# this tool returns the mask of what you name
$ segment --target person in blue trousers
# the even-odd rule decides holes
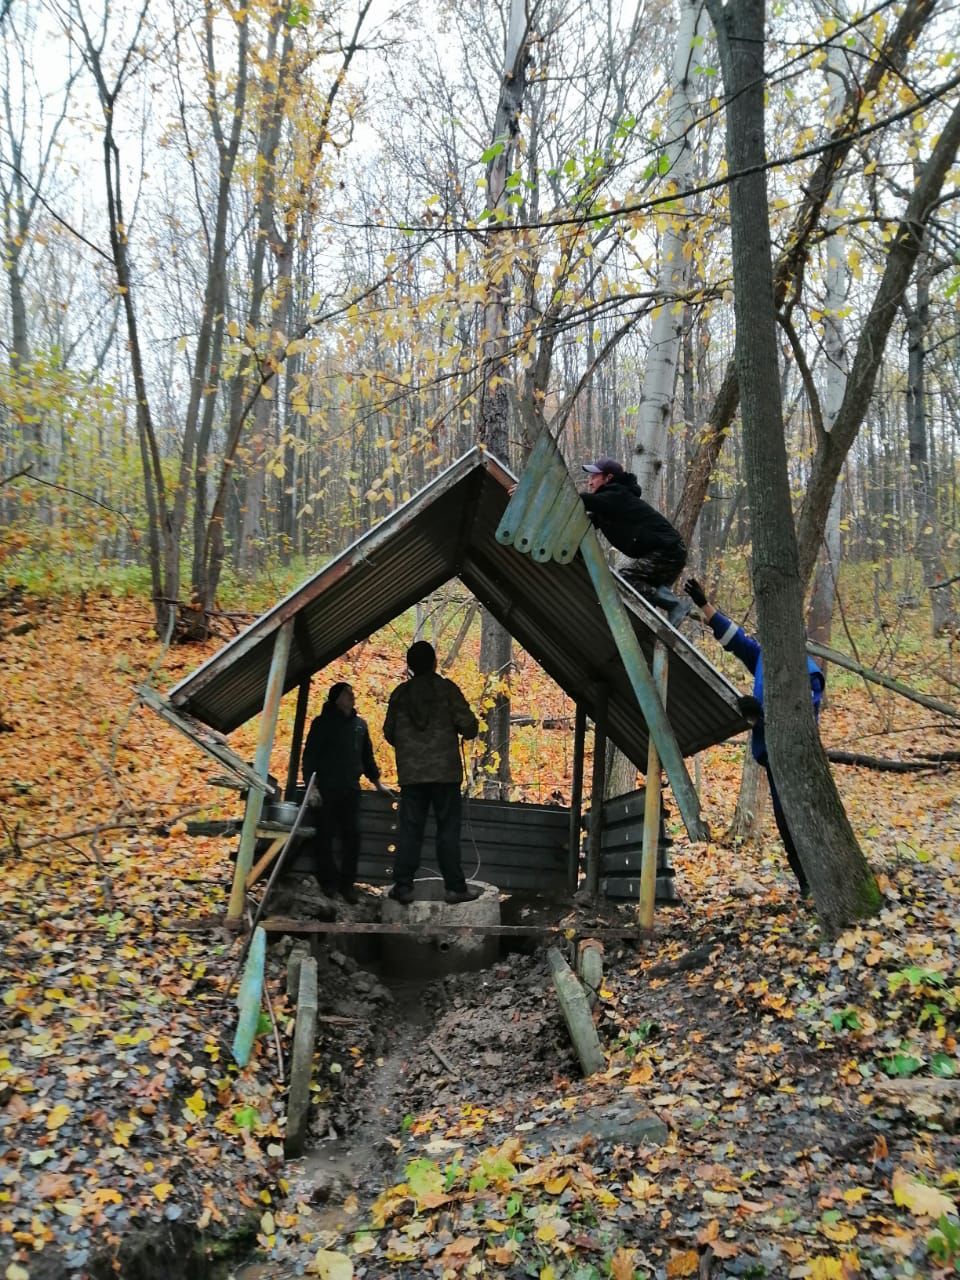
[[[781,804],[776,783],[769,761],[765,738],[763,703],[763,660],[759,642],[709,603],[702,586],[694,577],[684,582],[684,591],[692,600],[719,643],[737,657],[754,676],[752,694],[738,699],[738,706],[745,718],[752,723],[751,746],[753,757],[767,774],[775,821],[790,867],[797,879],[801,895],[808,898],[810,889]],[[807,661],[814,712],[818,718],[825,687],[825,677],[819,666],[809,656]]]

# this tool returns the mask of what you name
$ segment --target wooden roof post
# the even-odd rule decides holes
[[[580,545],[580,550],[649,731],[650,736],[655,742],[687,831],[692,840],[708,840],[709,830],[700,813],[699,799],[690,779],[664,706],[657,693],[651,673],[634,632],[614,579],[608,568],[595,531],[589,528]]]
[[[300,760],[302,749],[311,682],[309,675],[299,684],[290,754],[284,798],[289,801],[294,799],[299,777]]]
[[[584,703],[577,701],[575,712],[573,758],[573,769],[571,789],[569,836],[568,879],[568,887],[571,894],[577,890],[579,878],[580,835],[582,815],[585,739],[586,731],[586,711]]]
[[[595,698],[594,735],[594,752],[592,778],[590,821],[587,849],[586,886],[590,898],[595,898],[599,891],[602,852],[603,810],[606,768],[606,744],[607,690],[604,685],[598,685]]]
[[[293,620],[289,619],[281,626],[275,637],[253,763],[254,770],[262,778],[267,778],[293,633]],[[263,791],[251,787],[247,794],[246,806],[226,919],[227,926],[239,927],[244,907],[246,878],[251,869],[256,838],[256,830],[261,818],[263,803]]]
[[[645,801],[638,922],[642,930],[653,930],[654,918],[657,862],[661,807],[661,763],[652,734],[648,742],[648,754],[645,787]],[[653,681],[662,704],[666,705],[668,666],[668,656],[666,648],[659,640],[655,646],[653,660]]]

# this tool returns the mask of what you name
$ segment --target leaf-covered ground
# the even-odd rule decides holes
[[[165,1235],[184,1255],[244,1225],[264,1257],[262,1274],[395,1275],[610,1276],[894,1276],[955,1274],[960,1263],[957,1053],[960,850],[960,803],[955,772],[892,775],[837,769],[849,814],[885,890],[884,912],[828,946],[795,898],[770,830],[757,847],[676,846],[677,879],[685,905],[659,916],[655,941],[609,953],[598,1021],[611,1063],[605,1075],[580,1081],[538,954],[509,956],[481,977],[446,980],[409,1004],[365,974],[329,963],[326,1012],[356,1023],[326,1022],[318,1049],[318,1114],[348,1149],[353,1134],[371,1146],[367,1163],[350,1162],[320,1212],[303,1167],[282,1163],[283,1098],[272,1033],[261,1036],[251,1067],[238,1074],[230,1061],[238,942],[222,933],[184,928],[223,909],[230,872],[228,843],[185,837],[185,810],[235,814],[237,800],[208,786],[213,767],[152,714],[134,708],[130,687],[152,670],[163,689],[205,656],[196,647],[161,653],[139,601],[105,598],[74,602],[10,602],[0,613],[0,813],[3,838],[0,1267],[8,1278],[108,1273],[121,1248],[120,1275],[150,1274],[146,1251]],[[834,677],[822,731],[827,744],[886,756],[956,746],[925,711]],[[377,741],[380,708],[398,674],[403,635],[364,646],[330,676],[351,675]],[[533,798],[564,790],[570,735],[533,727],[519,736],[518,767]],[[703,756],[703,807],[718,834],[733,812],[741,751],[733,742]],[[521,670],[516,710],[563,716],[570,708],[527,659]],[[618,1141],[619,1128],[640,1112],[660,1117],[669,1133],[662,1145]],[[290,1023],[276,956],[271,989],[283,1048]],[[917,648],[905,677],[918,682],[937,659]],[[466,652],[456,675],[475,698],[480,692]],[[230,740],[249,755],[251,727]],[[181,1274],[213,1274],[203,1257]]]

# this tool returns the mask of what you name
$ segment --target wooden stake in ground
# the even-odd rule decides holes
[[[284,1141],[284,1152],[287,1157],[300,1155],[305,1145],[308,1125],[312,1074],[317,1022],[317,960],[310,955],[301,960],[300,965],[296,1020],[291,1059],[286,1131]]]
[[[606,1061],[593,1020],[585,990],[558,949],[551,946],[547,952],[547,958],[563,1014],[584,1075],[589,1076],[605,1068]]]
[[[580,940],[577,947],[577,976],[584,988],[591,1011],[595,1007],[602,983],[604,950],[602,942],[595,938]]]

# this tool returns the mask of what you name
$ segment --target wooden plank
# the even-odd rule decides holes
[[[292,638],[293,626],[292,621],[286,621],[276,633],[263,707],[258,726],[258,734],[254,757],[254,771],[263,779],[267,778]],[[236,925],[241,919],[244,907],[245,881],[252,866],[257,826],[261,817],[263,802],[263,792],[252,787],[247,793],[245,810],[228,907],[228,920]]]
[[[274,787],[251,766],[229,748],[216,732],[186,713],[179,710],[147,685],[136,685],[135,691],[142,702],[185,736],[201,750],[234,773],[243,781],[244,789],[253,788],[262,793],[273,794]]]
[[[603,807],[604,824],[609,826],[624,820],[639,817],[642,821],[645,805],[645,788],[638,788],[630,793],[605,801]]]
[[[516,550],[526,554],[541,540],[541,526],[547,518],[559,494],[570,481],[566,466],[558,454],[542,477],[523,517],[515,532],[513,545]]]
[[[634,876],[616,876],[604,878],[601,883],[601,891],[604,896],[612,900],[638,900],[640,891],[640,873]],[[673,902],[678,900],[673,876],[658,874],[656,880],[656,900],[662,902]]]
[[[583,538],[591,527],[591,523],[583,503],[578,501],[561,533],[555,540],[552,558],[556,563],[567,564],[572,561],[581,545]]]
[[[645,779],[645,803],[643,833],[641,881],[638,919],[643,930],[652,930],[654,922],[658,838],[661,822],[661,763],[652,734],[648,741],[648,758]],[[654,684],[661,703],[665,708],[667,704],[668,652],[663,642],[659,639],[655,645],[652,671]]]
[[[639,932],[636,926],[628,927],[592,928],[586,924],[580,928],[559,926],[470,925],[433,923],[418,923],[415,930],[417,937],[497,936],[512,937],[575,937],[579,934],[605,940],[629,940],[637,937]],[[307,935],[316,934],[403,935],[413,932],[409,924],[372,922],[301,920],[287,917],[267,917],[260,922],[259,929],[271,933],[282,932]]]
[[[234,1059],[239,1067],[244,1068],[249,1061],[258,1025],[264,976],[266,941],[266,931],[261,927],[255,930],[245,966],[237,999],[239,1018],[232,1048]]]
[[[539,563],[545,563],[553,557],[565,529],[576,511],[582,508],[580,496],[572,482],[561,487],[546,518],[542,521],[531,553],[533,560]]]
[[[661,761],[666,772],[687,831],[693,841],[709,839],[709,830],[701,815],[699,799],[690,779],[675,736],[658,693],[651,673],[619,593],[619,589],[607,564],[594,531],[590,530],[584,538],[580,549],[627,674]]]
[[[512,545],[515,535],[530,502],[534,497],[542,476],[550,466],[558,452],[555,444],[547,432],[542,431],[529,457],[495,533],[496,540],[503,545]]]
[[[317,1021],[317,960],[308,956],[301,961],[298,989],[296,1019],[291,1056],[290,1081],[287,1108],[287,1119],[284,1141],[284,1153],[287,1157],[300,1155],[305,1145],[308,1128],[313,1061],[315,1049]]]
[[[558,949],[552,946],[547,953],[548,962],[562,1012],[584,1076],[588,1077],[606,1068],[606,1060],[593,1019],[586,992]]]
[[[245,886],[248,890],[257,882],[263,873],[283,847],[289,837],[285,834],[280,834],[273,839],[269,847],[262,856],[252,868],[246,879]]]

